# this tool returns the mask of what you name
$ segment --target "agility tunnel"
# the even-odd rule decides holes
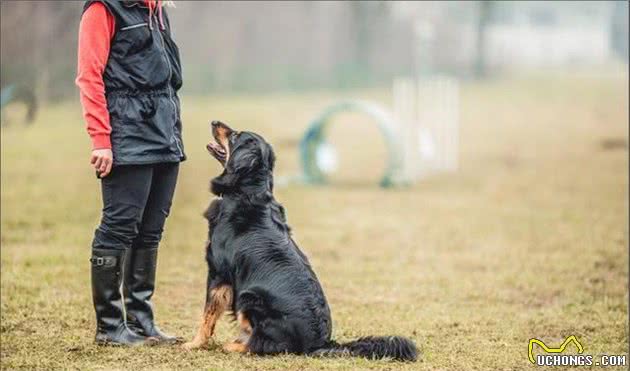
[[[403,78],[395,80],[392,88],[393,107],[391,111],[374,102],[355,100],[340,102],[327,107],[310,122],[300,142],[299,150],[302,173],[299,180],[308,184],[324,184],[328,182],[328,174],[334,172],[337,159],[335,150],[325,138],[334,118],[341,114],[350,113],[360,113],[375,122],[384,140],[387,156],[385,168],[379,182],[382,187],[389,187],[399,185],[407,185],[437,172],[455,172],[458,168],[459,126],[459,83],[454,79],[443,76],[429,79],[417,79]]]
[[[402,154],[401,147],[397,144],[398,140],[394,119],[390,113],[379,105],[375,103],[364,101],[344,101],[328,107],[313,120],[312,120],[300,142],[299,147],[303,181],[309,184],[323,184],[327,182],[326,174],[333,170],[336,154],[331,150],[326,140],[326,131],[330,126],[333,118],[340,114],[350,112],[361,113],[372,119],[377,125],[384,139],[387,154],[387,158],[384,172],[380,180],[380,186],[387,187],[394,185],[402,165]]]

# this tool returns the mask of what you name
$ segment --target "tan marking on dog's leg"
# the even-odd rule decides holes
[[[216,288],[211,290],[209,303],[207,303],[202,318],[202,322],[195,337],[189,342],[182,345],[187,349],[193,349],[202,347],[207,345],[209,340],[214,334],[215,327],[216,323],[221,316],[232,304],[232,298],[233,296],[232,287],[228,285],[221,285]]]
[[[253,330],[249,321],[242,312],[237,312],[237,320],[239,327],[240,332],[238,337],[230,343],[224,345],[223,349],[228,352],[232,352],[245,353],[249,352],[248,342],[252,334]]]
[[[237,321],[242,332],[246,334],[251,335],[253,330],[252,329],[251,324],[249,321],[242,312],[239,311],[237,314]]]

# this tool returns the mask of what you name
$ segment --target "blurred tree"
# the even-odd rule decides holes
[[[483,0],[478,2],[478,15],[476,31],[477,39],[476,43],[477,47],[475,65],[475,76],[478,78],[482,78],[487,76],[486,54],[486,30],[492,16],[494,5],[493,1]]]
[[[375,75],[371,65],[372,53],[375,46],[375,34],[379,32],[383,32],[383,25],[379,23],[379,19],[388,17],[388,9],[383,1],[354,1],[349,3],[352,15],[352,30],[349,31],[354,34],[354,41],[353,45],[354,54],[352,60],[352,64],[356,70],[354,78],[368,79]]]
[[[394,76],[418,74],[422,67],[436,73],[451,73],[461,76],[475,75],[481,78],[490,74],[488,34],[490,23],[506,25],[513,24],[519,16],[531,13],[549,14],[554,18],[565,18],[576,28],[593,20],[592,11],[612,8],[612,3],[562,3],[494,2],[490,1],[460,2],[317,1],[313,2],[233,1],[178,1],[176,9],[167,9],[173,28],[174,36],[180,47],[184,66],[185,92],[199,94],[221,91],[254,91],[350,88],[389,85]],[[75,95],[76,44],[83,1],[33,1],[1,0],[1,58],[0,85],[17,83],[36,88],[40,97],[55,99]],[[627,2],[615,2],[615,15],[605,22],[598,17],[596,21],[606,27],[612,27],[611,43],[619,53],[627,57]],[[430,32],[430,44],[424,45],[414,36],[423,24]],[[504,63],[514,63],[507,56]]]
[[[629,51],[628,47],[629,39],[628,35],[629,29],[629,15],[628,17],[629,7],[627,1],[615,1],[612,13],[611,14],[611,42],[613,50],[615,51],[617,55],[626,61],[628,61],[629,55],[628,56]]]
[[[72,1],[1,1],[0,6],[1,15],[0,32],[1,61],[0,82],[2,86],[16,84],[34,90],[40,100],[56,99],[64,97],[74,90],[75,56],[77,37],[77,26],[82,6],[82,2]]]

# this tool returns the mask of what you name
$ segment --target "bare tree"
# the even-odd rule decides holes
[[[63,97],[73,90],[73,79],[76,63],[76,56],[77,29],[82,3],[74,1],[1,1],[1,66],[0,81],[3,87],[12,83],[35,91],[40,100]]]
[[[494,5],[492,1],[486,0],[478,1],[478,6],[477,33],[477,48],[475,64],[475,76],[478,78],[486,77],[487,73],[486,56],[486,29],[491,18]]]

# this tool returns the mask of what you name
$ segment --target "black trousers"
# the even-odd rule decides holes
[[[159,164],[115,166],[109,175],[101,180],[103,204],[103,209],[101,222],[95,233],[92,247],[102,249],[157,248],[162,236],[165,221],[169,213],[178,175],[179,163],[163,163]]]

